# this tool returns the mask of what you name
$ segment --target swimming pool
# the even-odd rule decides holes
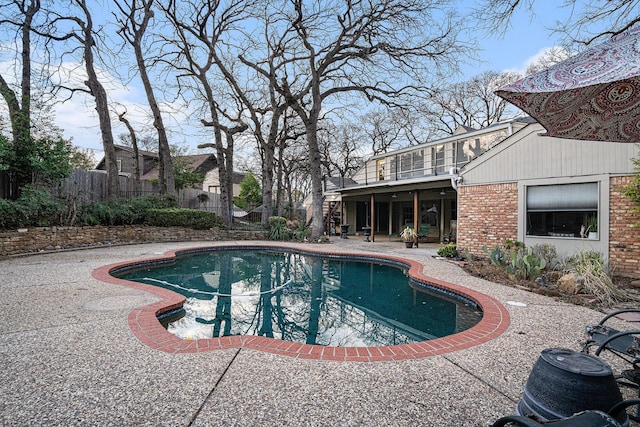
[[[201,339],[239,335],[254,335],[307,344],[330,346],[385,346],[413,343],[439,338],[469,329],[480,321],[482,312],[474,301],[461,295],[446,293],[434,286],[408,278],[407,265],[368,258],[322,256],[299,252],[268,249],[225,249],[185,254],[168,263],[153,262],[137,266],[131,266],[111,273],[119,278],[150,284],[178,292],[186,298],[183,307],[159,318],[170,332],[183,339]]]
[[[232,243],[219,241],[208,246],[167,252],[163,255],[151,255],[152,259],[125,261],[96,268],[91,275],[100,281],[140,290],[157,297],[155,302],[134,308],[128,314],[128,324],[135,335],[143,344],[160,351],[172,353],[191,353],[244,348],[291,357],[307,359],[362,362],[415,359],[466,349],[494,339],[507,330],[510,321],[508,310],[496,300],[482,293],[444,280],[426,276],[423,272],[423,264],[415,260],[386,255],[350,250],[346,252],[330,245],[289,244],[278,245],[271,242]],[[115,277],[111,273],[137,268],[143,265],[172,263],[178,257],[195,253],[226,249],[241,251],[259,249],[294,251],[304,254],[319,255],[337,258],[357,258],[390,263],[402,267],[415,282],[435,287],[445,292],[473,301],[483,314],[479,322],[470,328],[452,335],[414,343],[385,346],[342,346],[303,344],[263,336],[239,335],[197,339],[182,339],[168,332],[157,319],[169,313],[176,313],[184,306],[186,298],[174,291],[146,283],[135,282]]]

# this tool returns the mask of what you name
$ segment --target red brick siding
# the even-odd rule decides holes
[[[640,221],[640,217],[637,212],[633,212],[636,207],[632,201],[621,194],[621,187],[632,182],[634,176],[626,176],[624,177],[612,177],[610,180],[610,211],[609,244],[609,261],[616,274],[622,274],[634,276],[640,276],[640,228],[635,225]]]
[[[458,236],[457,247],[461,250],[469,249],[472,254],[483,255],[482,246],[485,245],[490,248],[503,244],[508,239],[516,240],[518,223],[518,190],[517,183],[506,183],[504,184],[497,184],[460,187],[458,195]]]

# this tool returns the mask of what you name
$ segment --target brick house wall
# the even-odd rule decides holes
[[[639,214],[632,211],[638,207],[629,199],[622,194],[621,187],[629,184],[634,180],[635,176],[621,176],[610,178],[610,217],[609,240],[609,257],[610,265],[614,268],[615,274],[622,274],[636,277],[640,277],[640,228],[634,225],[640,221]]]
[[[471,186],[463,186],[459,188],[458,197],[458,218],[457,222],[458,232],[457,248],[462,251],[468,248],[471,254],[485,256],[481,246],[485,245],[490,249],[498,245],[502,246],[507,239],[517,240],[518,226],[518,187],[516,182],[496,184]]]
[[[518,190],[517,183],[496,184],[460,187],[458,195],[458,236],[457,247],[462,251],[468,248],[473,255],[486,256],[482,248],[484,244],[490,249],[498,245],[502,246],[507,239],[517,240],[518,232]],[[616,275],[640,276],[640,228],[634,225],[640,221],[640,215],[634,212],[634,203],[622,194],[621,188],[633,181],[634,176],[619,176],[610,178],[609,204],[610,208],[609,239],[609,262]]]

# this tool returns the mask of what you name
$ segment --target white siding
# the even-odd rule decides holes
[[[471,185],[489,183],[511,182],[532,179],[584,176],[604,174],[629,174],[634,172],[633,158],[638,156],[637,144],[571,140],[541,136],[545,129],[536,124],[527,127],[484,154],[461,171],[465,184]]]

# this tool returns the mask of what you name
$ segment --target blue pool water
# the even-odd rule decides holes
[[[110,273],[117,277],[170,289],[185,296],[184,314],[168,323],[167,329],[178,337],[195,339],[237,335],[256,335],[309,344],[340,346],[380,346],[411,343],[446,336],[468,329],[480,321],[483,313],[470,301],[436,292],[434,288],[409,280],[405,267],[377,261],[330,256],[322,256],[278,250],[248,249],[236,250],[225,248],[225,250],[208,250],[178,256],[175,261],[146,264],[126,268]]]

